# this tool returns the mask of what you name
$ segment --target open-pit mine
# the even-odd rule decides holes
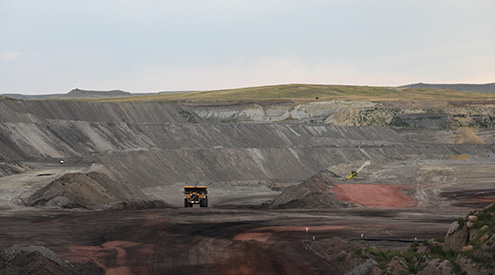
[[[278,87],[273,100],[230,100],[222,102],[207,100],[133,100],[133,96],[121,100],[14,100],[6,98],[0,100],[0,274],[182,274],[398,274],[407,273],[428,274],[447,273],[490,274],[495,266],[477,261],[484,246],[494,249],[493,210],[487,206],[495,200],[495,97],[477,99],[457,97],[453,100],[433,98],[373,98],[374,90],[355,98],[315,96],[304,100],[283,99],[283,87]],[[208,191],[208,207],[184,207],[184,186],[205,186]],[[352,171],[358,171],[355,179],[343,180]],[[482,245],[475,246],[485,233]],[[487,214],[489,222],[481,223]],[[441,252],[433,253],[438,245]]]

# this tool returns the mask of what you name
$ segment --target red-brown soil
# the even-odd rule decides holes
[[[416,202],[397,190],[403,188],[403,186],[393,185],[365,184],[340,184],[333,187],[332,190],[339,200],[350,202],[361,205],[379,208],[390,208],[411,207],[417,204]]]

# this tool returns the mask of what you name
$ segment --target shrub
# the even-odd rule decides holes
[[[398,116],[394,116],[390,122],[389,121],[388,125],[391,126],[402,128],[406,128],[410,125],[404,121]]]
[[[434,241],[442,243],[446,240],[445,239],[444,237],[438,237],[434,239]]]
[[[181,109],[177,112],[179,112],[179,114],[189,122],[192,123],[197,123],[197,121],[192,113],[186,110]]]
[[[353,250],[352,251],[353,254],[361,255],[362,253],[362,248],[358,248]]]
[[[4,96],[0,96],[0,100],[19,100],[17,99]]]
[[[455,261],[455,259],[457,255],[457,253],[452,250],[445,252],[440,244],[434,244],[430,246],[429,252],[426,254],[433,258],[437,258],[445,260],[446,259],[450,261]]]

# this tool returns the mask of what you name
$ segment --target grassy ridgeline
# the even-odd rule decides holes
[[[93,99],[87,100],[98,101],[112,102],[131,101],[135,102],[144,101],[181,102],[228,102],[263,101],[293,101],[300,102],[330,100],[364,100],[383,101],[416,100],[447,101],[452,100],[480,100],[495,99],[495,95],[491,94],[483,93],[462,92],[453,90],[439,89],[420,89],[388,87],[355,86],[333,85],[296,84],[288,84],[284,85],[280,85],[206,91],[195,92],[177,93],[160,94],[119,98]]]

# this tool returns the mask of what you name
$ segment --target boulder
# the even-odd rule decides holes
[[[449,228],[447,232],[447,234],[451,234],[458,230],[459,228],[459,223],[457,222],[453,222],[449,227]]]
[[[474,223],[472,221],[468,221],[467,220],[466,225],[469,229],[472,229],[474,227]]]
[[[467,218],[468,221],[473,222],[477,221],[478,219],[478,217],[474,215],[469,215]]]
[[[467,226],[463,226],[461,229],[458,223],[459,222],[454,222],[449,228],[449,229],[446,235],[445,240],[443,244],[443,249],[444,251],[453,250],[458,252],[462,250],[462,249],[467,243],[469,239],[469,234]]]

